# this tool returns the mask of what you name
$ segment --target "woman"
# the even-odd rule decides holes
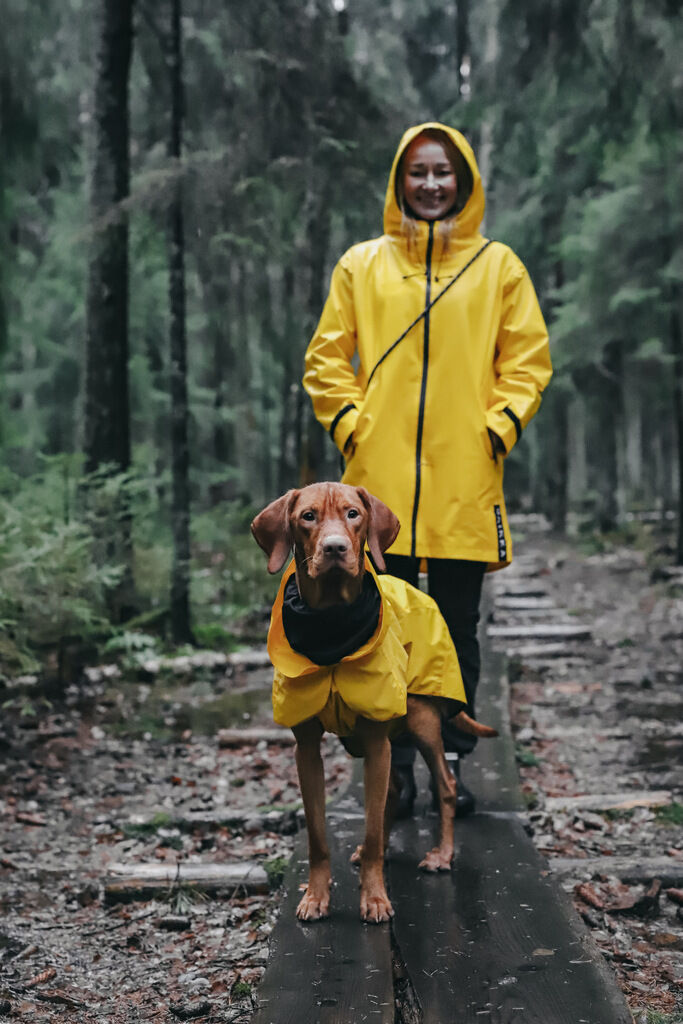
[[[513,555],[503,496],[503,461],[540,405],[541,394],[552,374],[547,332],[530,278],[520,260],[506,245],[485,239],[479,230],[484,211],[484,191],[472,148],[458,131],[436,122],[410,128],[403,136],[392,165],[384,206],[384,235],[349,248],[334,269],[329,295],[307,353],[304,383],[316,415],[347,459],[343,482],[365,486],[395,512],[403,525],[386,559],[388,571],[417,585],[419,562],[426,559],[429,591],[438,603],[456,646],[472,715],[479,674],[477,627],[483,573],[506,566]],[[462,757],[473,749],[472,738],[456,733],[444,736],[447,750]],[[403,810],[410,811],[415,794],[410,766],[404,772]],[[459,813],[474,809],[473,797],[459,782]],[[394,750],[394,763],[405,765],[415,753]]]

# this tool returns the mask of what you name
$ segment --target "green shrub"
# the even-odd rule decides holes
[[[48,466],[45,473],[19,485],[15,479],[12,498],[8,497],[9,474],[5,473],[0,483],[0,638],[9,639],[21,653],[57,644],[64,638],[74,636],[86,638],[109,628],[107,598],[123,577],[123,566],[109,561],[100,561],[97,556],[97,539],[89,522],[72,518],[70,500],[74,496],[67,483],[56,478],[54,467]]]

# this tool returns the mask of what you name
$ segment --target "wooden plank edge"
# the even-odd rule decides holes
[[[663,790],[650,792],[644,791],[616,794],[590,794],[571,797],[548,797],[543,800],[542,809],[549,812],[582,810],[599,811],[622,810],[629,810],[640,807],[659,807],[669,805],[674,801],[671,791]]]
[[[650,882],[655,878],[660,879],[664,888],[683,886],[683,859],[678,861],[673,858],[649,858],[633,859],[615,856],[604,856],[596,858],[550,858],[549,865],[553,876],[560,880],[575,880],[580,881],[590,879],[600,875],[616,877],[626,884],[642,884]]]

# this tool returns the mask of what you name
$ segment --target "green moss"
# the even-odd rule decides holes
[[[250,983],[243,981],[237,981],[233,986],[231,992],[232,998],[237,999],[247,998],[247,997],[251,996],[252,989]]]
[[[668,824],[678,826],[683,825],[683,804],[672,802],[673,803],[655,809],[655,815],[659,823]]]
[[[232,633],[219,624],[213,623],[199,624],[194,627],[194,632],[195,638],[199,647],[224,652],[231,652],[242,646]]]
[[[158,829],[170,826],[172,822],[172,816],[166,812],[158,812],[148,822],[134,823],[126,823],[121,826],[121,830],[127,838],[131,838],[146,837],[154,834]]]
[[[271,889],[279,888],[283,881],[286,868],[288,864],[288,858],[280,856],[264,862],[263,866],[268,877],[269,883]]]
[[[611,821],[626,820],[630,819],[634,813],[634,809],[627,809],[609,808],[611,809],[606,809],[600,812],[604,817]]]
[[[515,744],[515,756],[518,763],[528,767],[535,766],[539,766],[542,762],[529,748],[525,747],[521,744]]]

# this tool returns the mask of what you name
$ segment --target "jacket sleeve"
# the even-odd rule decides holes
[[[364,396],[356,381],[356,377],[351,361],[356,349],[356,327],[350,262],[346,254],[333,270],[329,294],[318,326],[306,352],[303,385],[311,399],[316,417],[342,452],[355,428]]]
[[[486,417],[487,427],[500,437],[508,454],[523,431],[538,409],[543,391],[551,377],[552,373],[547,330],[534,288],[525,267],[515,257],[515,264],[504,286],[501,319],[497,340],[494,368],[496,379]]]

